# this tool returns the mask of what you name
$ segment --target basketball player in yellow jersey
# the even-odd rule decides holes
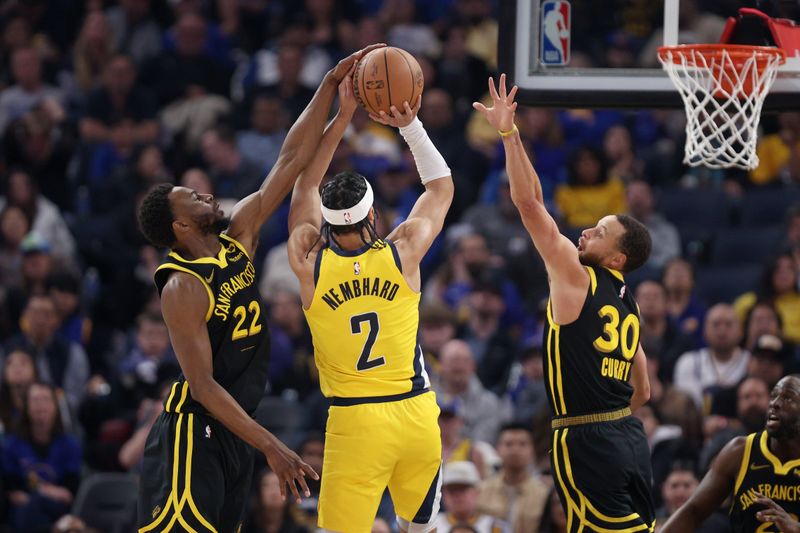
[[[417,343],[420,291],[420,261],[440,231],[453,196],[453,184],[449,169],[417,118],[421,98],[412,110],[406,102],[404,114],[395,109],[374,119],[399,128],[413,155],[425,189],[406,220],[383,241],[375,233],[372,189],[364,177],[348,171],[334,176],[319,193],[319,184],[356,107],[349,78],[340,87],[340,111],[324,133],[318,153],[295,184],[289,217],[289,261],[300,281],[303,306],[312,333],[322,393],[332,399],[327,426],[318,525],[328,532],[369,533],[384,489],[389,488],[402,532],[423,533],[434,530],[440,495],[441,440],[437,420],[439,411],[423,365],[423,355]]]

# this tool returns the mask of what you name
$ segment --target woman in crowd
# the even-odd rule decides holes
[[[26,395],[29,387],[37,378],[37,373],[33,356],[23,348],[16,348],[6,355],[3,362],[2,376],[0,378],[0,422],[5,433],[14,430],[21,421]]]
[[[291,500],[283,500],[280,491],[280,482],[276,474],[269,469],[265,469],[259,477],[256,489],[256,502],[253,510],[243,529],[244,533],[308,533],[307,529],[293,521],[291,514]]]

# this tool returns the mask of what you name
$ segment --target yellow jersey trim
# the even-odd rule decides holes
[[[764,431],[761,436],[760,441],[761,450],[764,455],[773,465],[775,473],[781,475],[787,475],[791,470],[800,466],[800,459],[796,459],[783,463],[768,449],[768,436],[766,431]]]
[[[220,243],[220,251],[218,252],[216,257],[204,257],[193,260],[186,259],[179,255],[177,251],[171,250],[168,255],[173,258],[184,263],[193,264],[213,264],[223,268],[224,268],[228,265],[226,255],[227,251],[227,247]]]
[[[752,447],[756,434],[754,433],[747,436],[745,446],[744,452],[735,484],[733,494],[736,494],[739,490],[746,474],[750,458]]]
[[[170,269],[190,274],[197,278],[202,283],[206,290],[209,298],[209,306],[205,317],[205,321],[208,322],[211,318],[215,303],[215,299],[211,288],[201,275],[187,268],[171,263],[165,263],[157,268],[156,271],[165,270]]]
[[[597,281],[596,274],[593,268],[586,265],[586,269],[589,274],[590,278],[590,280],[591,294],[594,295],[596,291],[597,285]]]
[[[224,233],[220,233],[220,237],[234,244],[248,259],[252,261],[251,257],[243,245],[239,241],[228,235]]]
[[[565,402],[562,378],[560,348],[560,328],[555,328],[555,337],[554,341],[555,347],[556,375],[558,393],[561,409],[561,415],[567,415],[567,410]]]
[[[625,280],[623,274],[619,271],[614,269],[608,268],[606,268],[611,274],[619,280],[623,282],[625,282]]]
[[[165,404],[165,411],[170,412],[170,406],[172,402],[175,395],[178,382],[174,382],[171,388],[171,391],[166,403]]]
[[[559,403],[556,397],[556,381],[554,375],[554,369],[555,365],[554,356],[554,351],[552,342],[553,338],[553,332],[558,329],[558,325],[553,322],[551,308],[551,301],[548,299],[547,314],[547,318],[549,325],[547,340],[546,353],[548,360],[548,378],[550,389],[551,400],[557,415],[562,415],[559,411]]]

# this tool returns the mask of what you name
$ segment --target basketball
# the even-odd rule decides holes
[[[424,78],[420,66],[414,57],[404,50],[394,47],[385,47],[371,51],[359,61],[353,79],[354,93],[361,106],[369,113],[379,115],[380,110],[390,114],[390,108],[393,104],[398,110],[403,111],[403,102],[407,101],[410,106],[414,106],[418,97],[422,92],[424,87]]]

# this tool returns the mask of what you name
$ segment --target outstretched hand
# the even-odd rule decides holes
[[[305,497],[310,497],[310,491],[305,480],[307,475],[316,480],[320,477],[310,465],[301,460],[299,456],[276,438],[272,445],[264,451],[268,464],[280,481],[281,495],[285,502],[287,495],[287,484],[298,505],[302,501],[297,485],[298,483]]]
[[[759,521],[764,522],[772,522],[782,533],[796,533],[800,532],[800,522],[794,517],[790,515],[779,505],[771,499],[759,494],[756,499],[756,503],[765,506],[765,510],[757,512],[756,516]]]
[[[352,81],[352,76],[355,68],[355,64],[339,84],[338,88],[339,100],[339,112],[348,119],[352,117],[358,105],[354,93]]]
[[[514,123],[514,115],[518,104],[513,100],[519,87],[515,86],[507,94],[506,87],[506,74],[501,74],[499,81],[499,90],[495,88],[493,77],[489,77],[488,84],[489,90],[493,103],[492,107],[488,108],[479,102],[473,102],[473,108],[482,113],[489,123],[498,131],[509,131],[513,129]]]
[[[330,72],[330,74],[337,84],[342,82],[343,80],[353,67],[363,56],[375,49],[381,48],[387,45],[384,43],[376,43],[357,51],[340,61]]]
[[[416,104],[412,109],[407,101],[403,102],[404,112],[400,112],[394,105],[390,107],[391,115],[381,110],[379,115],[371,114],[369,115],[371,119],[385,125],[399,128],[407,126],[412,122],[419,112],[421,105],[422,95],[420,95],[417,100]]]

